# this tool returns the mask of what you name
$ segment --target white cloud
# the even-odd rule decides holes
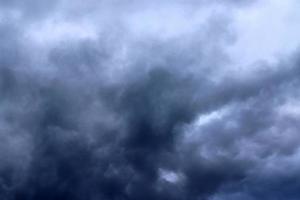
[[[235,14],[234,24],[237,31],[237,40],[236,44],[229,48],[229,53],[230,53],[234,63],[241,68],[245,69],[249,67],[249,65],[257,61],[264,60],[275,64],[282,55],[287,55],[296,50],[300,44],[300,40],[299,36],[300,32],[299,24],[300,16],[299,11],[300,5],[299,1],[293,0],[288,0],[284,1],[280,0],[268,0],[266,1],[260,1],[254,6],[238,10]]]

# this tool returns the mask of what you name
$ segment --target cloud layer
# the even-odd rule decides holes
[[[243,28],[254,8],[263,10],[260,3],[249,1],[171,1],[72,1],[44,1],[28,0],[20,2],[0,0],[0,198],[6,200],[97,200],[223,200],[227,199],[264,200],[299,200],[300,179],[299,175],[300,157],[299,123],[300,111],[299,96],[300,76],[299,55],[293,44],[288,53],[268,51],[245,42],[245,37],[267,45],[258,35],[266,34],[259,29]],[[239,62],[239,57],[246,48],[253,48],[249,52],[257,51],[257,55],[247,54],[246,62]],[[269,60],[269,55],[273,56],[282,53],[274,62]],[[267,0],[268,10],[276,6]],[[289,0],[290,5],[296,5],[295,1]],[[252,29],[247,36],[243,32]],[[247,13],[240,18],[241,11]],[[284,21],[282,14],[277,17]],[[257,23],[262,19],[257,15]],[[278,27],[284,26],[281,20]]]

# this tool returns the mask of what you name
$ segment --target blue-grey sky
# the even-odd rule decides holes
[[[7,200],[239,200],[300,200],[300,105],[299,101],[300,71],[299,40],[300,28],[300,2],[296,0],[266,0],[262,1],[236,0],[71,0],[0,0],[0,199]]]

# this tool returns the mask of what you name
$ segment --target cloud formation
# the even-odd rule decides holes
[[[235,57],[229,49],[239,42],[240,31],[236,27],[238,13],[260,5],[250,1],[161,1],[86,1],[40,1],[30,0],[21,2],[1,0],[0,8],[0,198],[6,200],[81,200],[85,199],[92,200],[223,200],[227,199],[266,200],[297,200],[300,195],[299,169],[300,145],[298,133],[299,129],[299,78],[300,72],[298,51],[279,57],[274,63],[267,60],[255,60],[246,66],[236,66]]]

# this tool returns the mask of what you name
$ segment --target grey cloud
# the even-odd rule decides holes
[[[47,41],[40,46],[27,36],[29,23],[41,23],[59,13],[66,22],[68,9],[83,11],[77,18],[83,18],[87,11],[76,4],[68,5],[69,1],[61,3],[38,3],[35,8],[30,6],[34,1],[24,3],[0,1],[4,9],[19,9],[31,16],[18,27],[13,19],[0,25],[1,44],[0,48],[4,53],[0,55],[0,137],[2,144],[0,148],[0,197],[5,200],[15,200],[56,199],[60,200],[103,199],[146,199],[208,200],[231,199],[295,199],[299,198],[298,165],[298,115],[290,115],[286,105],[298,97],[299,77],[299,63],[298,54],[282,60],[277,66],[258,65],[266,70],[240,76],[230,70],[231,62],[225,50],[234,40],[230,14],[223,13],[217,17],[209,17],[202,27],[196,27],[191,31],[175,37],[164,38],[151,34],[134,38],[122,20],[118,22],[119,27],[98,23],[94,24],[97,38],[68,38],[64,35],[58,35],[59,40]],[[92,13],[92,23],[101,19],[101,14]],[[122,6],[114,10],[123,9],[128,13],[136,11]],[[241,5],[232,1],[226,1],[225,6]],[[142,12],[145,7],[137,2],[133,3]],[[208,116],[214,116],[201,124],[202,119]],[[99,31],[95,26],[102,26],[103,32]],[[167,1],[162,4],[172,6],[171,2]],[[208,4],[203,2],[202,9]],[[102,10],[96,6],[94,10]]]
[[[6,11],[12,11],[17,13],[18,12],[24,17],[28,18],[43,17],[50,12],[53,12],[58,2],[56,0],[52,1],[48,1],[42,0],[43,1],[31,0],[27,0],[20,2],[21,1],[11,0],[1,0],[0,2],[1,6],[1,10],[5,12]]]

